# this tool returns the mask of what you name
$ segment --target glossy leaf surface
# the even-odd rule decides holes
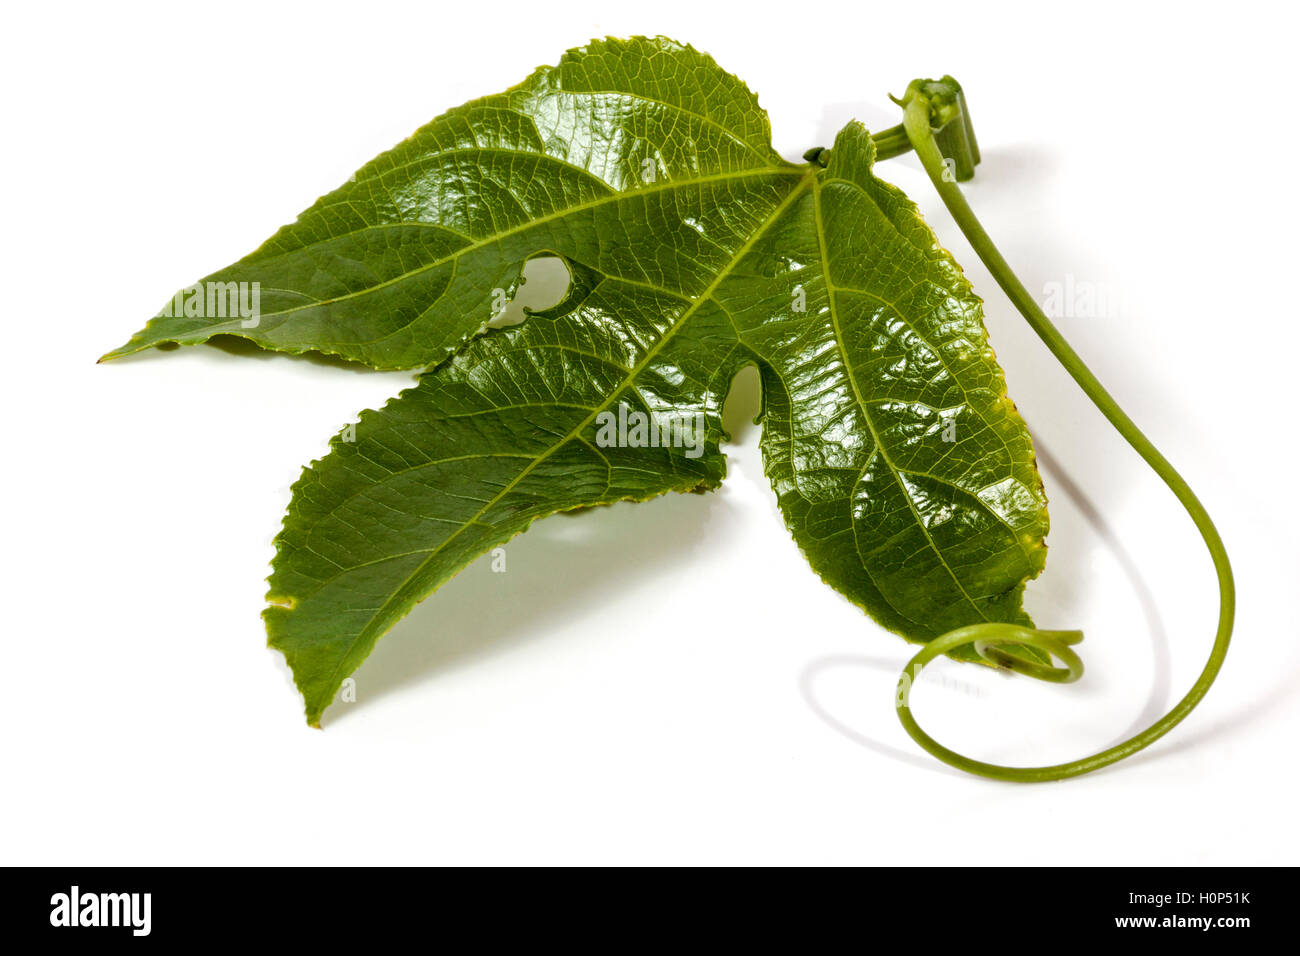
[[[559,66],[540,69],[514,89],[452,109],[358,171],[351,181],[321,199],[249,256],[195,284],[259,283],[260,308],[255,328],[212,307],[203,315],[158,316],[109,359],[165,342],[196,344],[218,334],[239,335],[276,351],[326,351],[379,368],[420,368],[439,363],[494,316],[495,290],[513,294],[526,260],[544,250],[587,263],[612,275],[701,292],[726,259],[712,238],[738,206],[778,202],[801,172],[773,153],[767,117],[747,89],[700,53],[663,40],[598,42],[566,56]]]
[[[662,39],[593,42],[509,92],[455,109],[372,163],[255,253],[217,276],[283,291],[264,297],[262,324],[252,330],[158,318],[120,352],[234,331],[271,348],[332,351],[380,367],[428,366],[416,386],[359,420],[353,436],[303,472],[279,538],[266,617],[272,645],[285,652],[315,724],[343,681],[401,615],[469,562],[551,513],[600,503],[717,486],[725,474],[719,410],[736,371],[755,363],[763,380],[763,457],[788,526],[816,572],[882,624],[916,642],[980,620],[1028,622],[1019,604],[1024,582],[1042,569],[1047,516],[1029,435],[1010,401],[983,327],[980,302],[906,197],[874,176],[872,140],[856,122],[841,132],[822,166],[788,164],[771,150],[767,119],[746,87],[692,49]],[[524,261],[543,253],[561,256],[573,275],[565,300],[517,326],[476,335],[492,313],[494,291],[515,288]]]

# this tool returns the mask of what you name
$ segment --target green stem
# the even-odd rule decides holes
[[[871,135],[876,148],[876,160],[881,161],[893,158],[911,151],[912,144],[902,123]]]
[[[929,642],[909,663],[898,684],[897,713],[910,737],[938,759],[965,771],[1002,780],[1029,782],[1055,780],[1079,775],[1110,765],[1150,745],[1183,720],[1200,702],[1216,678],[1228,650],[1234,620],[1235,590],[1228,556],[1218,532],[1191,488],[1115,401],[1039,307],[985,232],[952,175],[953,163],[947,162],[936,140],[936,120],[942,126],[953,121],[953,107],[964,108],[956,82],[916,81],[902,100],[905,130],[912,146],[948,210],[992,275],[1038,336],[1105,417],[1167,485],[1195,523],[1213,560],[1219,584],[1220,606],[1217,633],[1207,664],[1187,694],[1167,713],[1143,731],[1117,745],[1076,761],[1041,767],[1010,767],[974,760],[943,747],[921,729],[912,714],[909,702],[910,689],[922,667],[932,659],[961,646],[972,644],[987,661],[1034,677],[1065,682],[1079,678],[1083,665],[1067,645],[1082,639],[1081,632],[1044,631],[1007,624],[980,624],[955,630]],[[1066,662],[1067,668],[1051,668],[998,652],[1000,646],[1030,645]]]

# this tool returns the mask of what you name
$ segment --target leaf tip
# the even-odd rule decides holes
[[[135,353],[141,350],[141,346],[137,345],[133,341],[113,349],[105,353],[97,359],[96,364],[101,364],[121,358]]]

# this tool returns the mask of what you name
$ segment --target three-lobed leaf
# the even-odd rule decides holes
[[[271,643],[285,653],[315,724],[345,678],[410,608],[475,558],[555,511],[717,486],[725,474],[719,411],[736,371],[757,364],[763,382],[763,457],[787,525],[817,573],[885,626],[916,642],[978,620],[1028,622],[1020,603],[1024,583],[1043,568],[1046,507],[1028,433],[1008,398],[971,287],[905,196],[874,176],[872,140],[856,122],[839,133],[825,166],[789,164],[772,150],[767,119],[751,92],[706,56],[669,40],[593,42],[507,92],[450,111],[386,154],[215,281],[261,283],[263,309],[258,327],[177,316],[156,318],[115,356],[167,341],[189,343],[230,332],[283,351],[322,350],[382,367],[428,367],[416,386],[359,420],[352,435],[303,472],[279,536],[265,615]],[[501,290],[514,290],[526,260],[552,254],[567,261],[573,279],[562,303],[514,327],[480,333]],[[660,439],[628,440],[626,422],[639,419]]]

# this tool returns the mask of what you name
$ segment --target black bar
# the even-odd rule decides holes
[[[741,874],[703,879],[681,874],[604,877],[588,888],[582,874],[574,874],[572,888],[526,873],[514,889],[501,885],[511,877],[415,869],[11,868],[0,912],[9,935],[42,937],[42,941],[147,945],[149,940],[219,943],[281,937],[299,946],[314,940],[336,946],[348,939],[372,943],[386,935],[445,942],[447,931],[479,926],[485,942],[513,932],[537,945],[601,938],[608,950],[656,938],[675,947],[702,939],[803,933],[804,949],[817,949],[835,933],[854,932],[866,946],[902,935],[918,943],[996,938],[1048,941],[1131,938],[1144,944],[1198,938],[1229,946],[1263,930],[1271,938],[1295,933],[1295,869],[1167,868],[1103,869],[1039,868],[845,870],[814,879]],[[79,912],[71,919],[74,887]]]

